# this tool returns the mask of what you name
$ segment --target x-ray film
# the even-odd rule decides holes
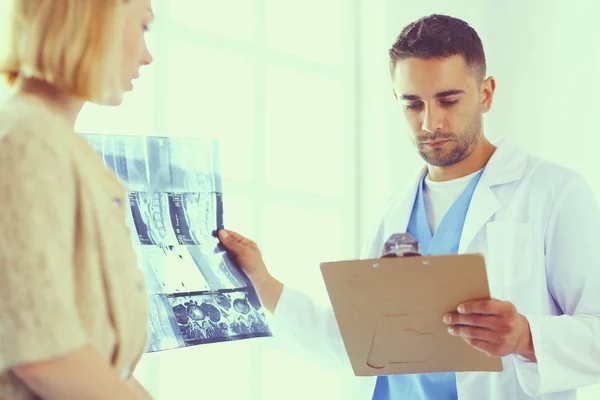
[[[150,346],[147,352],[153,352],[210,343],[271,336],[263,308],[253,286],[233,257],[224,250],[216,236],[216,232],[223,227],[223,198],[220,169],[218,143],[214,139],[150,137],[85,134],[83,136],[102,157],[106,167],[113,171],[130,192],[127,222],[132,234],[132,242],[138,253],[139,263],[144,273],[150,298]]]

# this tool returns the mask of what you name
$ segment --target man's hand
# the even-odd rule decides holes
[[[228,230],[219,230],[218,235],[221,242],[235,257],[242,268],[253,282],[263,280],[268,274],[268,272],[263,260],[261,252],[256,243],[249,239],[235,232]]]
[[[442,321],[448,325],[448,330],[451,335],[461,337],[471,346],[493,357],[501,357],[511,354],[518,354],[534,362],[537,361],[535,355],[529,324],[526,318],[518,312],[512,303],[494,299],[489,300],[476,300],[463,303],[457,308],[458,312],[446,314]]]
[[[273,277],[268,271],[263,260],[261,252],[256,243],[235,232],[228,230],[219,230],[218,235],[221,242],[228,250],[232,252],[239,264],[249,277],[257,291],[263,305],[269,312],[274,313],[283,290],[283,284]]]

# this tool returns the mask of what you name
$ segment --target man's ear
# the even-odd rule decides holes
[[[496,86],[496,82],[494,77],[490,76],[482,82],[481,87],[482,108],[482,112],[485,113],[491,109],[493,101],[493,97],[495,92]]]

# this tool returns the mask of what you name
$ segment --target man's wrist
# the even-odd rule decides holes
[[[283,291],[283,284],[266,271],[263,275],[250,277],[263,306],[273,315]]]
[[[521,321],[521,326],[523,327],[522,332],[519,339],[516,353],[522,357],[532,362],[537,362],[531,331],[530,327],[529,322],[524,315],[520,314],[519,317]]]
[[[265,272],[263,273],[255,276],[251,276],[250,279],[255,288],[260,291],[262,289],[268,286],[270,282],[273,282],[274,278],[271,276],[269,272]]]

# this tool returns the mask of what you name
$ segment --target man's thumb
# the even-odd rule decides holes
[[[228,233],[226,230],[223,229],[218,232],[218,236],[223,245],[229,250],[234,252],[237,256],[243,250],[243,246],[239,243],[230,235]]]

